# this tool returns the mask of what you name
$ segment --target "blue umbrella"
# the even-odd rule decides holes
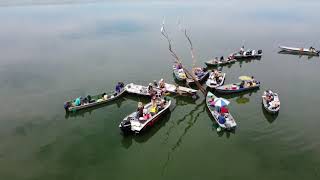
[[[229,101],[223,98],[218,98],[214,99],[215,106],[221,107],[226,106],[230,103]]]

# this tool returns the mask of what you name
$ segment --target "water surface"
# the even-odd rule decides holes
[[[66,179],[213,179],[319,179],[320,149],[318,106],[320,98],[316,93],[320,91],[319,78],[319,58],[312,58],[278,54],[278,44],[320,48],[318,32],[319,1],[282,1],[277,3],[265,1],[234,1],[147,2],[139,1],[134,3],[125,1],[117,2],[96,1],[95,3],[79,3],[75,1],[48,1],[45,6],[35,2],[10,1],[2,3],[0,9],[1,26],[0,31],[0,100],[0,179]],[[166,19],[166,28],[173,40],[174,47],[185,63],[190,67],[192,63],[187,43],[177,24],[179,18],[182,26],[188,29],[194,44],[198,65],[204,66],[204,61],[216,56],[226,55],[238,49],[243,44],[249,48],[263,49],[264,55],[262,59],[233,64],[222,69],[227,74],[226,83],[236,82],[239,75],[252,75],[263,83],[260,90],[235,96],[226,96],[231,102],[230,108],[239,125],[235,133],[217,133],[205,106],[203,95],[195,101],[187,98],[173,97],[175,105],[172,111],[155,127],[142,136],[122,137],[118,125],[122,118],[136,109],[138,101],[148,102],[146,98],[130,96],[125,96],[111,104],[67,116],[63,109],[63,102],[77,96],[98,93],[111,90],[117,81],[133,82],[141,84],[146,84],[153,80],[163,78],[170,82],[174,82],[171,69],[172,59],[169,54],[166,41],[161,37],[160,28],[164,15]],[[272,88],[280,94],[281,110],[277,118],[264,113],[261,103],[261,95],[264,89]]]

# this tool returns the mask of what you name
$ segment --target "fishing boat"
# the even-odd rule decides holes
[[[275,114],[279,112],[280,108],[280,102],[278,94],[271,91],[272,90],[266,90],[268,91],[264,91],[264,93],[262,97],[262,102],[265,109],[268,113]]]
[[[199,68],[194,68],[193,73],[197,81],[200,83],[204,82],[208,77],[211,71],[207,71],[205,68],[201,68],[197,67]],[[193,79],[191,78],[187,78],[186,81],[188,85],[194,84],[195,83]]]
[[[215,66],[220,66],[227,65],[233,63],[237,61],[237,59],[233,58],[232,59],[228,59],[223,61],[215,60],[214,59],[212,60],[206,61],[205,63],[208,67]]]
[[[126,91],[126,89],[122,86],[124,86],[122,83],[121,88],[118,92],[112,92],[108,94],[106,93],[102,93],[97,95],[91,96],[89,95],[85,97],[78,97],[77,99],[70,101],[68,101],[64,103],[64,107],[67,112],[74,112],[79,110],[88,108],[96,106],[107,103],[116,99],[123,95]]]
[[[216,105],[218,99],[223,100],[223,98],[219,98],[214,95],[213,93],[209,92],[208,91],[206,98],[206,104],[212,116],[220,127],[227,130],[231,130],[235,128],[236,128],[237,125],[233,117],[230,113],[228,109],[224,106],[223,107]]]
[[[250,90],[257,89],[260,87],[260,83],[259,81],[247,79],[248,80],[243,80],[242,82],[231,84],[224,85],[216,88],[216,92],[223,94],[237,93]]]
[[[150,96],[150,94],[147,86],[137,85],[139,84],[129,83],[131,84],[127,84],[125,87],[126,91],[129,93],[139,95],[146,96]]]
[[[159,82],[160,83],[154,82],[154,84],[155,88],[159,89],[163,89],[164,88],[165,90],[165,91],[175,94],[184,95],[188,95],[192,96],[196,95],[196,94],[198,90],[177,85],[166,83],[165,84],[162,78]],[[164,87],[161,87],[160,86],[162,80],[164,84]]]
[[[178,65],[180,64],[174,64],[173,67],[173,71],[175,78],[179,81],[185,81],[187,78],[186,74],[181,66]]]
[[[143,117],[138,118],[138,111],[132,113],[124,118],[122,122],[119,125],[119,127],[124,134],[132,133],[132,132],[137,134],[148,128],[153,126],[161,117],[163,115],[168,111],[171,104],[171,100],[167,100],[166,98],[160,100],[164,102],[164,107],[155,114],[153,115],[152,116],[150,112],[152,108],[152,102],[149,103],[144,106],[143,111]]]
[[[207,79],[206,83],[207,87],[214,89],[218,87],[223,85],[225,80],[226,73],[224,73],[218,72],[219,76],[218,74],[218,77],[216,77],[215,72],[211,72],[208,79]]]
[[[319,56],[320,52],[320,51],[313,48],[312,47],[308,49],[309,48],[299,48],[291,47],[283,46],[279,46],[280,50],[281,49],[280,53],[283,52],[285,52],[294,54],[307,55],[315,56]]]
[[[234,58],[239,60],[240,59],[250,58],[255,59],[261,58],[263,54],[262,51],[263,50],[249,50],[251,49],[241,52],[237,52],[233,54],[233,56]]]

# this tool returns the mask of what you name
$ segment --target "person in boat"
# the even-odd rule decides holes
[[[221,56],[220,58],[220,62],[224,62],[225,60],[224,61],[224,56]]]
[[[232,61],[234,59],[234,55],[232,54],[227,57],[227,62]]]
[[[243,55],[244,51],[244,47],[243,45],[240,49],[239,53],[242,55]]]
[[[120,93],[124,86],[125,85],[121,82],[118,82],[115,89],[116,91],[116,93]]]
[[[176,63],[175,67],[176,65],[176,69],[182,69],[182,64],[180,63]]]
[[[154,96],[153,98],[152,96],[151,103],[150,114],[153,116],[156,114],[158,109],[157,110],[156,96]]]
[[[161,89],[165,88],[165,83],[163,79],[162,78],[159,82],[159,88]]]
[[[202,69],[200,68],[196,68],[194,69],[194,73],[197,77],[201,77],[204,73]]]
[[[244,88],[245,85],[245,81],[241,81],[240,86],[239,84],[239,88]]]
[[[74,101],[75,106],[80,106],[81,104],[81,97],[77,97],[79,98],[76,98],[75,103]]]
[[[150,95],[153,90],[153,86],[152,83],[149,83],[148,87],[148,91]]]
[[[216,57],[213,59],[213,63],[216,63],[214,64],[219,63],[218,57]]]
[[[143,117],[143,113],[144,107],[142,102],[140,102],[138,103],[137,114],[137,118],[140,119],[138,118]]]
[[[156,87],[158,87],[158,83],[155,79],[153,82],[153,86]]]
[[[316,49],[311,46],[309,49],[311,52],[314,52],[315,50]]]

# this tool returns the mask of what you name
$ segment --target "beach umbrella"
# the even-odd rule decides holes
[[[248,80],[251,80],[252,78],[248,76],[240,76],[239,79],[244,81]]]
[[[213,100],[215,101],[214,102],[215,106],[220,107],[227,106],[230,102],[227,100],[223,98],[217,98]]]

